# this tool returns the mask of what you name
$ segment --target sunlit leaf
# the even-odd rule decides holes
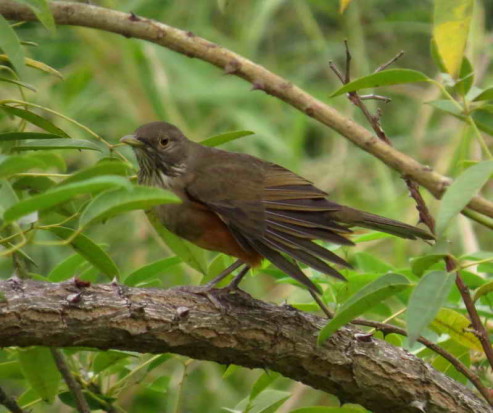
[[[16,151],[35,150],[50,150],[69,149],[88,150],[92,150],[101,151],[101,147],[95,143],[86,140],[76,139],[71,139],[62,138],[58,139],[39,139],[24,141],[14,148]]]
[[[459,92],[461,96],[466,96],[473,84],[474,80],[474,75],[473,68],[468,58],[464,57],[461,65],[459,75],[459,81],[455,84],[454,88]]]
[[[338,329],[382,301],[398,293],[404,289],[410,286],[408,279],[400,274],[389,273],[377,279],[360,290],[341,306],[340,310],[336,314],[321,331],[318,338],[318,343],[321,344],[326,340]]]
[[[347,8],[351,2],[351,0],[339,0],[339,11],[342,15]]]
[[[425,74],[414,70],[406,69],[389,69],[358,78],[344,85],[331,94],[330,97],[334,97],[349,92],[363,89],[407,83],[424,82],[431,81]]]
[[[433,36],[437,46],[437,49],[446,68],[448,73],[454,77],[458,75],[462,60],[468,36],[470,23],[471,22],[474,0],[434,0],[434,19]]]
[[[119,278],[119,272],[118,268],[112,259],[104,250],[88,237],[83,234],[79,234],[72,240],[70,244],[74,249],[76,251],[88,261],[111,279],[115,277]],[[51,227],[49,230],[62,239],[67,239],[74,234],[74,230],[66,227]]]
[[[40,128],[50,133],[64,137],[69,137],[65,132],[46,119],[30,111],[21,108],[4,105],[0,105],[0,108],[9,114],[15,116],[19,117]]]
[[[110,367],[119,361],[131,357],[135,358],[135,354],[128,352],[121,351],[115,350],[110,350],[108,351],[100,351],[96,356],[92,364],[92,370],[97,374],[101,372]]]
[[[20,365],[24,376],[38,396],[46,402],[51,403],[53,402],[59,388],[61,376],[56,366],[52,355],[50,351],[47,347],[31,347],[26,349],[19,349],[18,354]]]
[[[279,373],[271,372],[263,372],[255,382],[250,393],[249,398],[251,402],[274,381],[281,376]]]
[[[22,200],[5,211],[4,218],[6,221],[11,222],[23,216],[31,213],[35,211],[42,210],[67,201],[72,198],[81,194],[96,193],[108,189],[116,187],[127,187],[131,184],[125,179],[118,176],[101,176],[78,182],[61,186],[56,186],[43,193]]]
[[[157,187],[139,186],[135,186],[128,188],[120,188],[102,193],[97,196],[89,203],[80,216],[79,223],[82,228],[98,220],[104,219],[125,212],[138,209],[148,209],[154,206],[167,203],[176,203],[180,201],[178,197],[172,193]]]
[[[455,275],[442,271],[434,271],[427,274],[421,279],[411,295],[408,305],[406,316],[409,345],[412,346],[423,331],[434,318],[446,300],[451,289],[455,281]]]
[[[177,257],[170,257],[162,259],[146,265],[138,269],[126,276],[123,282],[125,285],[132,286],[136,286],[141,283],[146,282],[155,277],[167,271],[172,267],[182,262],[181,258],[176,256]]]
[[[454,340],[467,348],[478,351],[483,351],[480,341],[470,330],[471,321],[466,317],[454,310],[447,308],[441,308],[437,316],[431,324],[432,328],[440,333],[447,334]]]
[[[441,201],[439,211],[437,215],[436,226],[436,230],[438,234],[442,234],[445,230],[451,221],[470,201],[472,197],[476,195],[484,184],[488,181],[490,176],[493,172],[493,161],[484,161],[472,166],[463,172],[447,189]]]
[[[203,274],[207,274],[207,264],[205,258],[204,251],[200,248],[186,241],[169,231],[160,223],[159,219],[152,211],[148,211],[146,214],[150,222],[162,240],[168,245],[171,250],[183,260],[188,265]]]
[[[225,133],[207,138],[199,142],[201,145],[212,147],[218,146],[231,141],[238,139],[242,137],[247,136],[254,134],[254,132],[244,130],[246,131],[237,131]]]
[[[16,33],[11,27],[5,18],[0,14],[0,48],[5,52],[16,71],[22,79],[25,67],[24,62],[24,52]]]

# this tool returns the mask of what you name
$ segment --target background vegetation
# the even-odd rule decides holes
[[[222,145],[226,149],[249,153],[280,164],[309,178],[338,202],[414,224],[418,221],[415,205],[399,175],[373,157],[355,147],[329,129],[267,94],[249,90],[248,84],[204,62],[137,40],[90,29],[58,26],[53,34],[38,23],[26,23],[14,29],[24,45],[26,56],[57,70],[64,79],[47,69],[25,68],[21,80],[35,87],[37,92],[3,81],[0,87],[0,105],[27,109],[49,121],[48,126],[25,121],[7,108],[0,112],[0,131],[7,133],[23,131],[56,133],[52,123],[72,138],[84,140],[100,150],[61,149],[30,152],[29,142],[0,137],[2,184],[0,191],[0,211],[4,212],[16,202],[15,197],[27,199],[107,158],[118,158],[117,152],[136,165],[129,148],[115,147],[120,137],[144,123],[161,119],[177,125],[195,141],[233,130],[251,130],[254,134]],[[366,121],[344,96],[328,98],[341,85],[328,66],[330,59],[343,68],[346,38],[353,54],[352,77],[366,75],[404,49],[405,53],[395,67],[414,69],[450,85],[451,78],[441,72],[430,51],[434,4],[424,0],[386,0],[354,1],[342,15],[337,2],[293,0],[212,1],[108,0],[97,4],[152,18],[192,32],[258,62],[365,125]],[[116,352],[83,351],[67,350],[71,367],[80,372],[82,381],[95,384],[103,401],[113,402],[119,412],[158,412],[246,411],[237,404],[248,398],[257,379],[256,390],[268,387],[253,403],[252,413],[278,402],[278,413],[313,405],[340,406],[336,398],[273,374],[191,360],[172,355],[153,356]],[[443,98],[440,89],[430,83],[416,83],[392,86],[376,92],[392,98],[392,103],[369,103],[370,109],[382,108],[382,125],[396,147],[443,174],[457,177],[471,164],[489,158],[472,125],[449,114],[451,108],[432,102]],[[112,258],[124,280],[131,285],[161,287],[200,283],[218,273],[230,260],[212,253],[192,251],[204,274],[179,261],[154,232],[142,211],[134,211],[88,226],[83,232]],[[39,218],[3,226],[0,277],[9,278],[13,273],[58,282],[74,276],[93,282],[107,282],[112,270],[102,271],[101,264],[59,242],[71,234],[47,226],[64,221],[88,204],[90,197],[86,195],[41,212]],[[345,284],[326,279],[314,271],[306,270],[326,288],[325,299],[334,309],[360,288],[390,271],[403,274],[414,284],[430,271],[445,271],[444,264],[438,260],[419,261],[416,257],[437,254],[428,244],[356,231],[357,248],[337,248],[356,268],[346,272],[350,282]],[[56,384],[44,393],[30,379],[28,366],[50,365],[49,354],[10,349],[0,352],[0,385],[19,398],[19,403],[35,412],[68,412],[70,401],[55,371],[44,370]],[[450,253],[470,263],[483,262],[461,272],[467,284],[476,290],[493,275],[493,240],[491,229],[460,216],[449,224]],[[486,89],[493,82],[493,7],[490,2],[476,0],[466,55],[473,67],[474,86]],[[241,286],[257,298],[317,311],[308,294],[265,263],[265,268],[248,277]],[[492,377],[480,345],[464,333],[457,336],[437,327],[422,333],[438,342],[471,368],[491,387]],[[412,293],[409,289],[370,308],[363,316],[380,321],[390,318],[399,326],[406,326],[403,312]],[[458,381],[467,382],[450,364],[417,344],[410,349]],[[493,124],[491,105],[485,99],[483,107],[473,115],[483,124],[483,140],[491,149]],[[492,296],[485,293],[476,303],[480,315],[491,333]],[[467,314],[459,293],[452,288],[444,307],[463,318]],[[15,155],[16,166],[24,159],[40,168],[2,169],[2,162]],[[109,146],[80,126],[42,108],[53,110],[95,131]],[[422,191],[433,215],[437,214],[440,203]],[[385,337],[395,345],[407,345],[403,338],[392,334]],[[25,230],[26,245],[14,251],[22,239],[9,236]],[[24,100],[40,106],[13,105],[8,99]],[[131,176],[136,172],[122,165],[117,174]],[[16,79],[4,65],[2,78]],[[457,89],[448,89],[461,103],[463,99]],[[78,228],[76,219],[65,222],[68,228]],[[491,181],[482,192],[491,198]],[[114,181],[112,188],[121,187],[121,182]]]

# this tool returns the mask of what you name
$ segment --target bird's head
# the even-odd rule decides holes
[[[186,171],[186,162],[189,150],[190,142],[178,128],[166,122],[153,122],[144,125],[136,129],[134,134],[125,136],[119,141],[133,147],[140,168],[139,175],[139,181],[148,184],[158,184],[160,181],[176,177],[182,174]]]

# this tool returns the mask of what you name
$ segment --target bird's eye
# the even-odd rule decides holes
[[[166,147],[169,143],[169,138],[161,138],[159,142],[162,147]]]

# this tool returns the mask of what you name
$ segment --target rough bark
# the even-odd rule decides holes
[[[114,10],[86,4],[58,1],[49,3],[57,24],[90,27],[152,42],[190,57],[198,58],[223,69],[225,73],[241,77],[252,84],[253,89],[263,91],[280,99],[318,121],[330,127],[404,176],[409,177],[426,188],[437,198],[441,197],[452,180],[436,172],[407,155],[386,144],[369,131],[343,115],[334,108],[315,98],[292,83],[261,66],[227,49],[200,37],[189,31],[181,30],[163,23]],[[6,19],[31,21],[37,19],[29,7],[11,0],[0,0],[0,12]],[[467,207],[477,212],[493,218],[493,202],[479,196],[474,196]]]
[[[449,412],[464,413],[493,412],[491,408],[471,391],[440,373],[418,358],[401,349],[375,339],[368,341],[358,338],[359,329],[343,328],[322,346],[317,346],[316,337],[325,320],[317,316],[301,312],[289,306],[278,306],[253,299],[246,293],[229,293],[219,290],[214,290],[215,298],[225,306],[221,312],[207,297],[200,294],[198,287],[182,287],[165,290],[157,289],[131,288],[112,284],[93,285],[82,289],[73,281],[56,284],[13,279],[0,282],[0,347],[41,345],[61,347],[84,346],[102,349],[117,349],[151,353],[171,352],[199,359],[254,368],[270,369],[315,388],[337,395],[342,401],[358,403],[377,413],[440,413]]]

